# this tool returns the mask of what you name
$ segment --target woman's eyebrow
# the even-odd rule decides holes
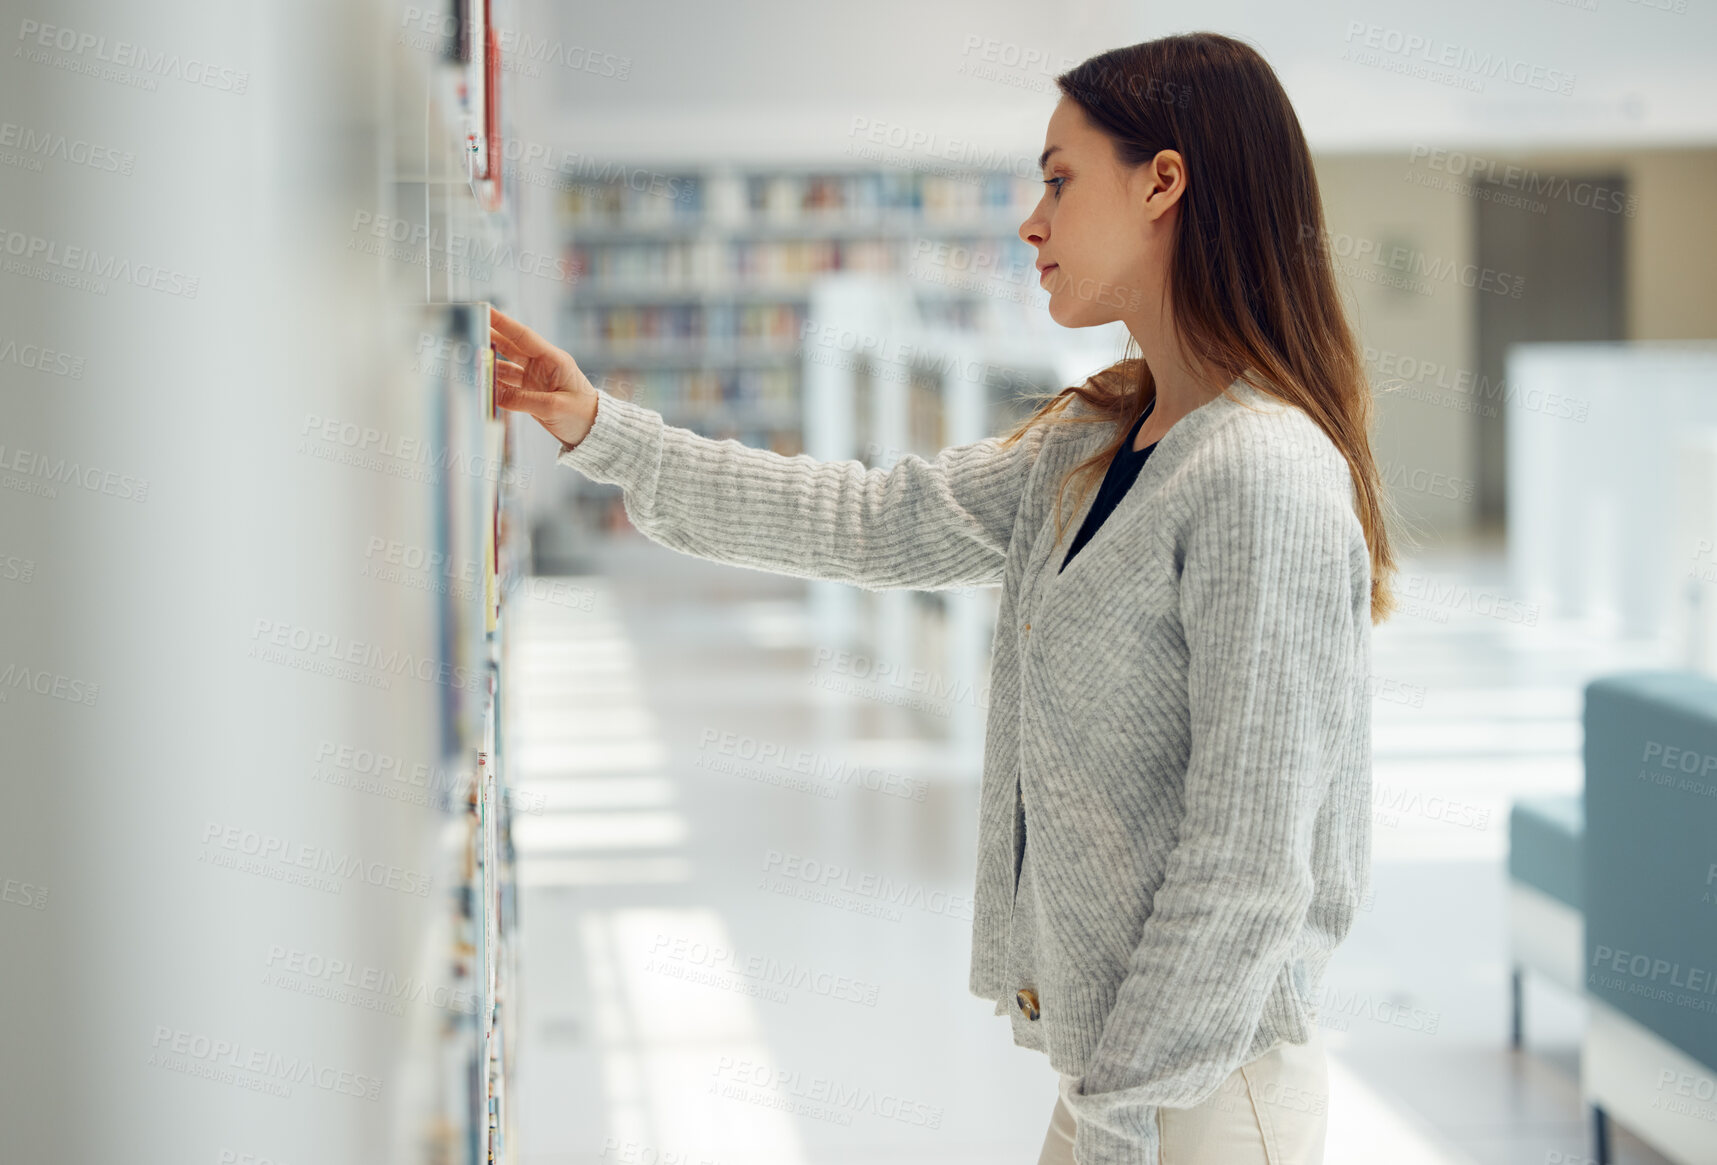
[[[1062,149],[1057,145],[1052,145],[1045,150],[1040,157],[1038,167],[1040,170],[1045,166],[1050,155]]]

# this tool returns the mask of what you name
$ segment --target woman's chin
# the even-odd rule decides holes
[[[1100,308],[1093,310],[1095,305],[1063,302],[1060,297],[1052,297],[1048,306],[1048,312],[1052,321],[1062,327],[1072,329],[1096,326],[1110,322],[1117,317],[1111,313],[1106,313]]]
[[[1079,305],[1064,294],[1052,293],[1048,303],[1048,314],[1053,322],[1063,327],[1075,327],[1080,326],[1077,321]]]

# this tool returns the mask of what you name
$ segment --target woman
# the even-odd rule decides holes
[[[718,561],[879,589],[1001,584],[980,810],[971,990],[1011,1016],[1016,1043],[1045,1052],[1062,1081],[1040,1160],[1081,1165],[1320,1162],[1328,1104],[1317,1012],[1326,960],[1348,932],[1370,877],[1369,629],[1390,610],[1391,557],[1369,437],[1370,391],[1334,286],[1313,167],[1297,120],[1274,73],[1253,49],[1227,37],[1191,33],[1108,51],[1063,74],[1042,160],[1046,193],[1019,233],[1036,248],[1052,318],[1070,328],[1123,320],[1141,354],[1048,398],[1015,432],[881,469],[774,454],[665,425],[659,413],[592,388],[571,357],[504,315],[495,315],[499,404],[534,415],[563,444],[559,462],[621,487],[632,524],[662,545]],[[1068,515],[1063,487],[1078,478],[1082,490]]]

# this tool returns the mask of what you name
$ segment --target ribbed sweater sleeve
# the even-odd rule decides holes
[[[1234,420],[1215,431],[1188,474],[1189,514],[1180,537],[1179,612],[1188,653],[1191,747],[1184,783],[1184,821],[1101,1037],[1069,1101],[1077,1121],[1075,1156],[1081,1165],[1134,1165],[1139,1145],[1154,1140],[1154,1106],[1191,1108],[1213,1094],[1234,1069],[1246,1061],[1272,983],[1290,973],[1291,950],[1313,897],[1313,829],[1350,718],[1354,671],[1365,667],[1356,619],[1368,618],[1369,560],[1353,552],[1358,521],[1327,456],[1285,456],[1266,430]]]
[[[800,577],[848,582],[869,589],[935,589],[1000,583],[1018,508],[1046,426],[1040,425],[1006,449],[996,437],[942,450],[933,461],[908,453],[889,469],[868,468],[858,460],[819,461],[801,453],[790,457],[728,439],[715,440],[666,423],[660,413],[601,390],[593,425],[576,446],[563,445],[557,461],[597,481],[622,486],[625,511],[635,528],[663,546],[702,558]]]

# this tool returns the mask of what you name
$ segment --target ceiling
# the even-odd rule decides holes
[[[1256,46],[1277,69],[1317,153],[1384,152],[1420,147],[1577,148],[1717,144],[1717,6],[1709,0],[1452,0],[1442,3],[1205,1],[1198,9],[1103,0],[873,0],[861,6],[761,0],[721,5],[685,0],[638,0],[606,5],[517,0],[517,21],[531,39],[514,43],[516,133],[547,148],[598,158],[757,162],[852,157],[854,151],[906,140],[905,153],[931,159],[979,150],[1034,158],[1055,96],[1053,73],[1098,51],[1173,32],[1209,30],[1239,37]],[[1440,62],[1454,62],[1433,78],[1423,72]]]

